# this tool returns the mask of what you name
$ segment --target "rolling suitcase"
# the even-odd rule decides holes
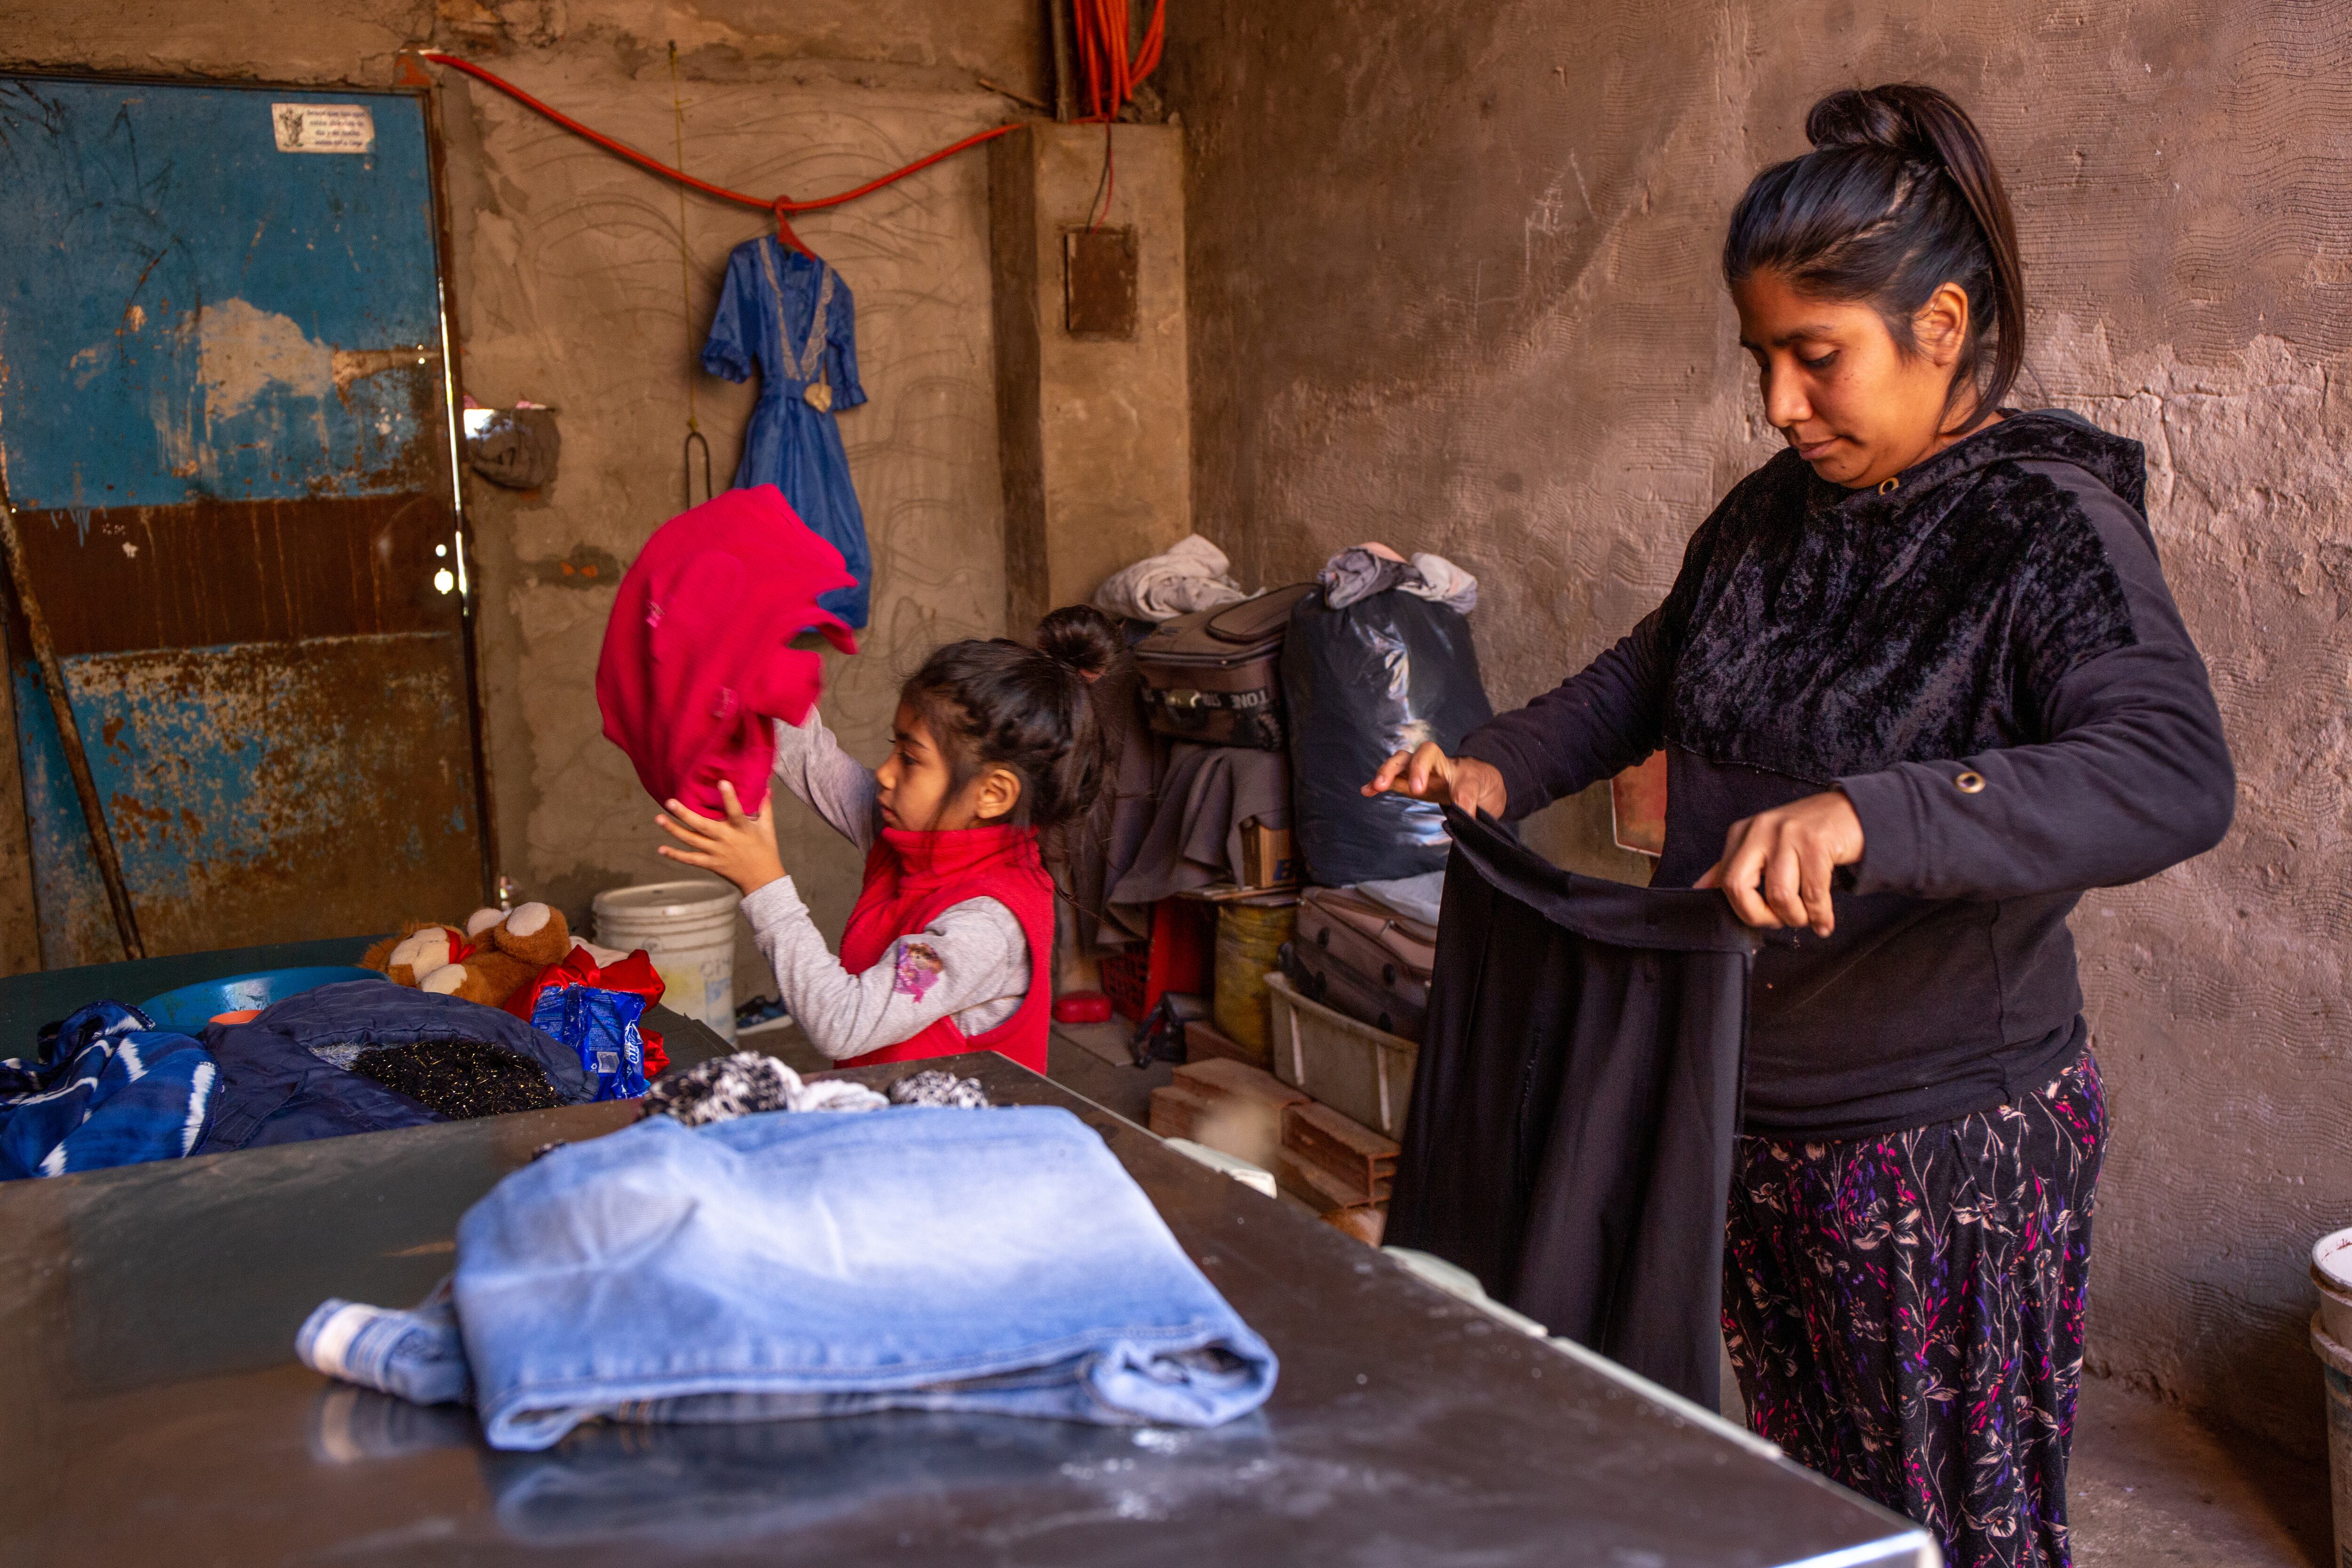
[[[1150,730],[1195,743],[1234,745],[1279,752],[1286,748],[1278,660],[1292,606],[1315,587],[1301,584],[1164,623],[1137,644],[1132,651],[1142,683],[1140,696]]]
[[[1290,965],[1285,971],[1305,994],[1349,1016],[1417,1042],[1422,1037],[1436,938],[1435,931],[1347,889],[1315,888],[1303,894]]]

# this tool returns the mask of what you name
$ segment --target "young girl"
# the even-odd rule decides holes
[[[938,649],[901,689],[889,757],[873,773],[845,753],[815,711],[799,728],[777,724],[776,778],[868,854],[864,886],[835,959],[781,864],[770,801],[749,818],[726,784],[724,820],[701,817],[671,800],[657,821],[682,847],[661,846],[667,858],[715,872],[738,886],[759,947],[774,966],[782,1000],[813,1044],[838,1063],[859,1066],[992,1049],[1043,1074],[1046,1068],[1055,896],[1038,836],[1086,813],[1098,786],[1101,747],[1087,687],[1118,649],[1117,631],[1097,611],[1059,610],[1040,626],[1036,650],[1004,640],[956,642]]]

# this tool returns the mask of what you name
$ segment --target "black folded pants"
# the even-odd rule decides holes
[[[1724,1223],[1739,1105],[1750,966],[1760,938],[1735,919],[1720,891],[1649,890],[1568,873],[1540,858],[1485,816],[1475,821],[1448,807],[1453,837],[1428,1018],[1384,1239],[1430,1252],[1475,1273],[1491,1295],[1560,1333],[1707,1407],[1717,1405]]]

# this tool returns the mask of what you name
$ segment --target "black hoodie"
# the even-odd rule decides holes
[[[2039,1088],[2081,1049],[2081,998],[2067,918],[2083,889],[2142,879],[2217,844],[2233,815],[2233,771],[2203,664],[2167,590],[2143,510],[2143,448],[2061,410],[2012,415],[1906,471],[1886,489],[1849,490],[1820,480],[1791,449],[1738,484],[1692,539],[1665,603],[1577,677],[1471,735],[1462,749],[1502,771],[1515,817],[1609,776],[1664,746],[1670,761],[1666,841],[1653,885],[1687,888],[1717,860],[1734,820],[1831,787],[1850,796],[1865,833],[1864,856],[1836,897],[1834,934],[1773,932],[1757,963],[1748,1055],[1746,1131],[1781,1137],[1850,1138],[1962,1116]]]

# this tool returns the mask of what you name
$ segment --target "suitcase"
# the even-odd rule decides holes
[[[1306,994],[1354,1017],[1418,1042],[1422,1037],[1436,941],[1434,930],[1351,891],[1317,887],[1305,891],[1299,907],[1295,952],[1298,972],[1291,976]]]
[[[1140,696],[1149,727],[1157,732],[1188,742],[1283,751],[1287,743],[1282,720],[1278,657],[1293,605],[1316,589],[1311,583],[1276,589],[1254,598],[1166,622],[1136,644],[1133,653],[1141,681]]]
[[[1297,933],[1302,945],[1312,945],[1391,993],[1411,1009],[1425,1010],[1436,945],[1435,930],[1350,890],[1318,888],[1306,890],[1299,907]]]
[[[1423,1039],[1426,1006],[1359,972],[1324,950],[1301,943],[1285,943],[1279,961],[1282,973],[1300,995],[1375,1028],[1419,1045]]]

